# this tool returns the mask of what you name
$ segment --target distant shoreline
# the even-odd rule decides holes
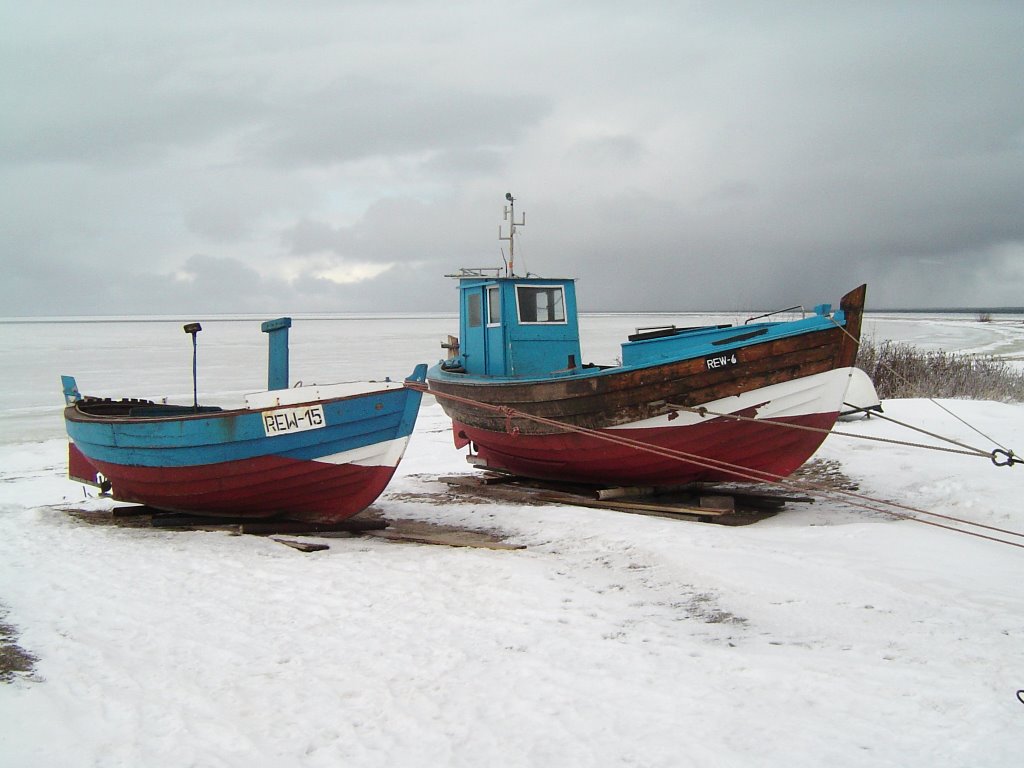
[[[225,321],[232,322],[260,320],[275,314],[235,313],[210,314],[196,313],[186,314],[180,315],[101,315],[79,316],[33,315],[0,317],[0,324],[51,323],[96,323],[129,322],[175,323],[193,315],[209,322]],[[458,318],[457,314],[449,311],[397,312],[382,311],[378,313],[362,312],[345,313],[303,312],[291,313],[292,318],[304,320],[392,320],[441,319]],[[939,307],[935,308],[872,308],[864,311],[866,315],[893,314],[922,315],[927,314],[958,315],[1024,315],[1024,307]],[[648,310],[602,310],[580,311],[580,316],[649,315],[698,315],[741,314],[758,310],[723,309],[719,310]]]
[[[872,313],[893,313],[916,314],[979,314],[983,313],[994,314],[1024,314],[1024,307],[968,307],[966,308],[936,308],[914,309],[873,308],[865,312]]]

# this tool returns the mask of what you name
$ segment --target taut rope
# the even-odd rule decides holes
[[[724,471],[750,481],[772,483],[783,487],[806,492],[815,491],[824,496],[840,497],[851,505],[872,511],[891,514],[897,517],[1024,549],[1024,544],[930,520],[924,520],[914,515],[924,515],[951,522],[983,529],[1010,536],[1024,538],[1023,533],[917,508],[815,483],[794,481],[780,475],[674,449],[665,448],[604,431],[581,427],[534,415],[505,406],[500,406],[430,389],[419,382],[405,381],[406,387],[444,399],[503,415],[510,432],[515,428],[511,426],[511,418],[528,420],[564,431],[585,435],[594,439],[620,445],[673,460],[688,463],[705,468]]]

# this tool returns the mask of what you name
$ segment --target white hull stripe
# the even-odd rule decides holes
[[[852,368],[841,368],[749,391],[733,397],[724,398],[703,404],[709,411],[719,413],[735,413],[755,407],[755,418],[774,419],[811,415],[823,413],[838,413],[852,373]],[[691,426],[705,421],[709,418],[689,411],[678,411],[676,417],[670,420],[668,414],[616,426],[610,429],[626,429]]]
[[[288,389],[264,391],[245,395],[247,409],[256,410],[292,405],[311,404],[342,397],[352,397],[399,389],[405,385],[401,382],[346,382],[337,384],[298,386]]]
[[[397,467],[403,455],[409,440],[409,436],[345,451],[315,459],[318,462],[339,465],[349,464],[361,466],[380,466]]]

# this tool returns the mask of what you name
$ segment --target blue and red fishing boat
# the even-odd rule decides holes
[[[402,457],[415,424],[421,395],[401,382],[360,382],[288,387],[287,317],[262,324],[270,339],[268,390],[246,395],[244,405],[234,409],[193,405],[176,405],[143,400],[82,397],[73,377],[62,377],[67,404],[64,413],[69,439],[69,475],[74,479],[106,489],[117,500],[142,504],[154,509],[220,517],[258,518],[273,517],[319,523],[335,523],[357,514],[376,500],[392,477]],[[416,383],[424,381],[426,366],[419,365],[408,379]],[[198,324],[185,326],[195,339]]]
[[[510,205],[509,259],[503,268],[464,269],[457,273],[460,302],[460,335],[448,339],[449,356],[427,372],[429,388],[452,420],[456,447],[470,446],[476,465],[532,478],[599,484],[640,485],[679,485],[692,482],[772,480],[791,474],[816,451],[839,415],[857,354],[866,287],[862,286],[844,295],[837,312],[822,304],[795,320],[777,321],[765,315],[739,326],[665,327],[640,329],[621,344],[621,364],[613,366],[582,364],[574,280],[516,276],[514,269],[515,227],[515,212]]]

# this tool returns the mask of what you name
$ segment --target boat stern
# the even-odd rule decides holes
[[[110,488],[110,483],[87,458],[73,441],[69,439],[68,450],[68,479],[98,488],[106,493]]]

